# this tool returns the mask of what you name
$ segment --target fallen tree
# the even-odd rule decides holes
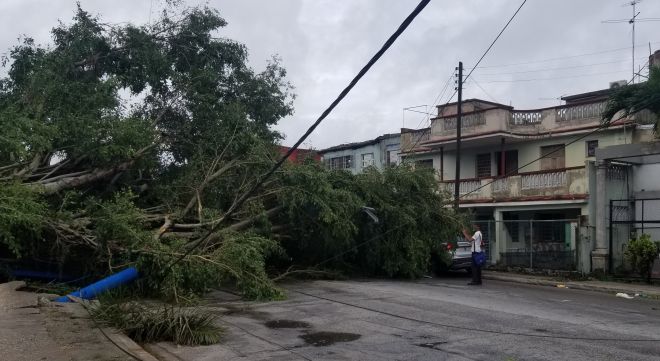
[[[3,59],[9,75],[0,82],[0,183],[0,252],[7,257],[54,260],[62,273],[102,274],[135,264],[144,276],[138,283],[143,292],[177,298],[223,284],[234,284],[248,298],[276,298],[282,296],[266,272],[269,266],[284,268],[326,266],[345,271],[380,275],[416,277],[426,270],[430,250],[443,237],[451,235],[461,223],[447,207],[431,173],[402,166],[379,172],[374,170],[359,176],[328,171],[318,165],[288,166],[278,172],[230,218],[227,212],[273,163],[278,135],[271,127],[293,111],[291,87],[277,57],[259,74],[247,66],[247,50],[243,45],[222,37],[222,29],[226,24],[217,11],[202,7],[188,9],[166,8],[159,20],[150,25],[109,25],[79,8],[72,22],[53,28],[53,46],[39,46],[27,37]],[[191,245],[211,229],[216,230],[199,249],[169,269],[172,260],[189,251]],[[383,222],[374,225],[360,212],[364,205],[375,208]]]

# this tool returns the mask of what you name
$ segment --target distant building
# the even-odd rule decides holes
[[[307,159],[312,159],[317,162],[321,162],[321,157],[319,153],[315,150],[311,149],[303,149],[299,148],[294,151],[288,159],[288,161],[297,164],[301,163]],[[283,156],[290,150],[290,147],[283,146],[279,145],[278,148],[279,153]]]
[[[389,165],[395,165],[399,163],[400,141],[401,137],[399,133],[394,134],[385,134],[374,139],[365,141],[338,145],[318,151],[325,165],[330,169],[341,169],[350,171],[354,174],[360,173],[365,169],[369,167],[374,167],[381,169]]]
[[[490,248],[491,262],[511,266],[564,269],[594,270],[607,268],[607,261],[613,252],[616,263],[622,259],[622,248],[608,250],[606,235],[606,208],[602,206],[596,211],[597,198],[606,205],[610,199],[628,199],[630,165],[622,161],[596,163],[596,150],[607,147],[653,141],[652,129],[639,124],[646,122],[644,113],[614,121],[608,128],[602,128],[601,115],[612,89],[605,89],[564,97],[565,105],[540,109],[519,110],[507,105],[476,99],[464,100],[463,105],[459,194],[460,207],[471,210],[479,223]],[[418,130],[402,129],[401,140],[402,159],[418,165],[433,167],[441,186],[453,196],[455,186],[457,103],[438,106],[430,127]],[[651,177],[656,183],[660,176],[657,172]]]

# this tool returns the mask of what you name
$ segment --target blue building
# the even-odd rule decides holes
[[[371,140],[338,145],[325,149],[319,151],[323,161],[329,169],[342,169],[350,171],[354,174],[361,173],[364,169],[372,166],[381,169],[386,166],[391,165],[395,165],[399,163],[400,143],[400,133],[386,134]]]

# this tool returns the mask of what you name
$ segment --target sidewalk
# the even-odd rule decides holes
[[[601,292],[613,294],[620,293],[626,293],[632,296],[638,294],[648,298],[660,299],[660,287],[648,285],[616,282],[596,281],[559,281],[551,277],[519,274],[506,272],[490,271],[483,271],[482,277],[485,279],[494,280],[517,283],[557,287],[566,287],[570,289],[576,289]]]
[[[102,361],[132,361],[136,359],[120,349],[117,345],[142,360],[156,360],[125,336],[104,328],[103,332],[94,324],[86,310],[76,303],[49,303],[43,294],[16,291],[26,283],[18,281],[0,284],[0,349],[2,353],[0,359],[16,361],[85,361],[89,360]]]

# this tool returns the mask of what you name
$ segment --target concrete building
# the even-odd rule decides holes
[[[321,162],[321,157],[316,150],[312,149],[297,148],[291,155],[287,160],[288,161],[295,164],[300,164],[309,159],[310,159],[316,162]],[[284,156],[290,149],[290,147],[279,145],[278,144],[277,148],[279,155]]]
[[[325,149],[319,151],[323,162],[331,169],[342,169],[350,171],[355,174],[362,172],[366,168],[372,166],[381,169],[388,165],[394,165],[399,163],[400,142],[401,136],[397,133],[395,134],[385,134],[374,139],[365,141],[338,145]]]
[[[652,131],[639,125],[639,119],[632,117],[615,120],[608,128],[603,128],[600,117],[611,89],[606,89],[564,97],[565,105],[540,109],[521,110],[505,105],[477,99],[468,99],[463,102],[461,161],[460,166],[460,207],[471,209],[478,220],[488,223],[488,232],[491,262],[506,264],[520,262],[532,264],[532,256],[538,257],[537,262],[548,262],[550,268],[571,263],[567,268],[588,271],[607,268],[602,261],[608,258],[593,240],[597,237],[596,226],[603,210],[596,211],[595,196],[605,194],[613,199],[627,197],[628,167],[622,163],[596,164],[596,150],[610,146],[641,143],[653,139]],[[456,153],[456,123],[457,103],[438,106],[430,127],[419,130],[402,129],[401,136],[402,157],[418,164],[432,166],[436,171],[438,180],[450,194],[454,194]],[[597,180],[606,182],[596,186]]]
[[[599,215],[596,220],[596,242],[594,252],[601,258],[598,260],[603,268],[616,271],[627,268],[622,254],[629,239],[634,235],[647,234],[655,241],[660,241],[660,162],[660,141],[642,143],[618,145],[596,150],[596,161],[600,169],[610,169],[614,164],[625,165],[626,173],[625,193],[619,198],[611,189],[613,185],[606,172],[597,173],[596,190],[596,211]],[[653,276],[660,277],[660,261],[656,260]],[[598,190],[600,185],[604,191]]]

